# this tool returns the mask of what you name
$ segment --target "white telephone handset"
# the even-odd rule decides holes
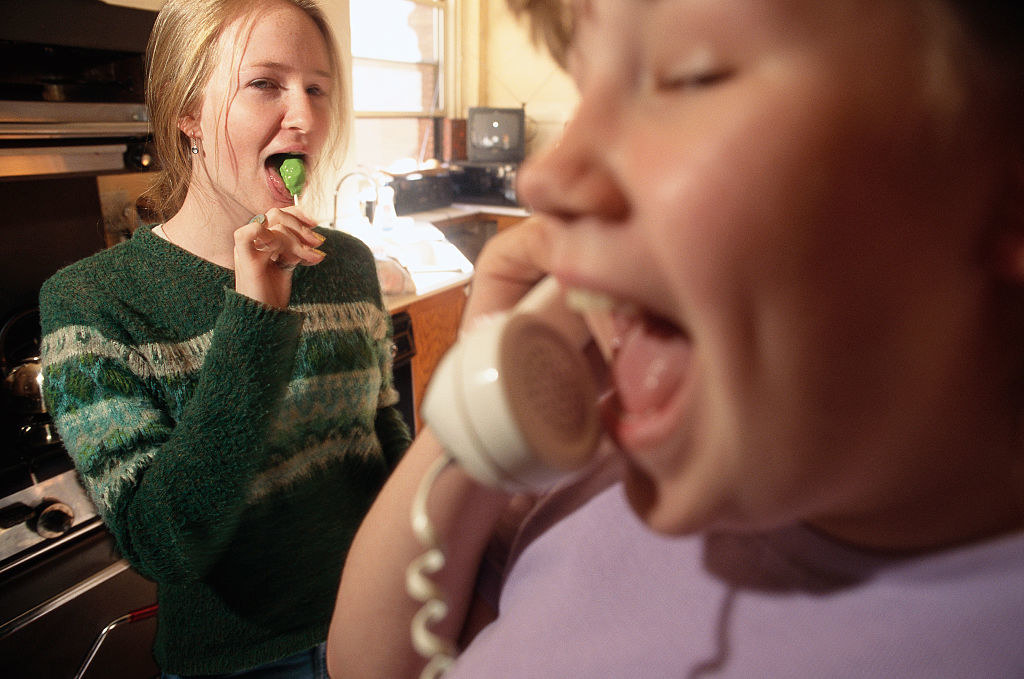
[[[420,411],[451,457],[469,474],[482,483],[515,491],[540,491],[588,463],[594,454],[600,434],[596,379],[581,351],[591,338],[584,320],[565,306],[563,293],[555,279],[545,278],[508,313],[484,320],[463,335],[437,366]]]
[[[429,518],[426,499],[435,480],[451,459],[479,482],[511,491],[542,491],[588,463],[594,457],[601,431],[597,408],[597,380],[582,351],[592,338],[583,317],[568,309],[556,279],[546,277],[509,312],[482,320],[464,334],[443,358],[433,376],[420,411],[449,455],[434,462],[420,483],[411,506],[412,531],[427,550],[408,564],[406,585],[409,595],[423,604],[411,620],[411,639],[414,649],[428,660],[420,675],[421,679],[438,679],[452,663],[457,652],[452,644],[432,631],[432,625],[446,616],[448,609],[443,591],[430,578],[445,566],[445,554]]]

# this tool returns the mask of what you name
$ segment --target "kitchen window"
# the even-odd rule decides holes
[[[397,158],[412,163],[435,157],[436,120],[444,116],[444,33],[447,3],[443,0],[350,0],[353,105],[355,116],[352,141],[352,157],[357,165],[397,170],[410,169],[393,166]]]

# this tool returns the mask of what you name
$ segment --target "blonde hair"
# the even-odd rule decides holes
[[[249,0],[167,0],[156,19],[147,48],[146,59],[146,101],[150,114],[153,140],[160,167],[151,186],[142,199],[144,208],[152,213],[153,218],[162,221],[174,215],[180,208],[188,191],[192,172],[191,140],[179,127],[180,118],[198,111],[219,54],[219,41],[226,27],[237,19],[254,15],[257,10],[275,2],[285,2],[299,8],[314,22],[325,41],[333,84],[329,92],[331,115],[330,129],[320,158],[341,155],[347,145],[348,133],[345,122],[350,104],[343,82],[341,61],[332,30],[315,0],[264,0],[260,3]]]

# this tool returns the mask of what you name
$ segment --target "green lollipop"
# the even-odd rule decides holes
[[[287,190],[294,196],[302,192],[306,179],[305,168],[302,159],[297,157],[287,157],[281,164],[279,168],[279,173]]]

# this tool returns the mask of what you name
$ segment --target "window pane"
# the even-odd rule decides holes
[[[433,132],[434,120],[429,118],[359,118],[354,121],[351,157],[355,164],[376,168],[387,168],[397,160],[410,158],[419,161],[436,157],[433,142],[434,136]]]
[[[414,63],[419,62],[438,63],[438,46],[435,41],[439,36],[438,28],[442,19],[440,9],[404,0],[350,0],[352,56]]]
[[[427,4],[405,0],[350,0],[353,105],[356,113],[352,139],[352,158],[356,163],[372,167],[386,167],[401,158],[420,160],[434,157],[434,121],[429,115],[443,113],[443,100],[444,3]],[[391,114],[386,117],[373,116],[377,113]]]
[[[353,103],[356,111],[390,112],[431,112],[439,108],[440,93],[434,91],[437,84],[437,67],[429,64],[405,64],[353,59]]]

